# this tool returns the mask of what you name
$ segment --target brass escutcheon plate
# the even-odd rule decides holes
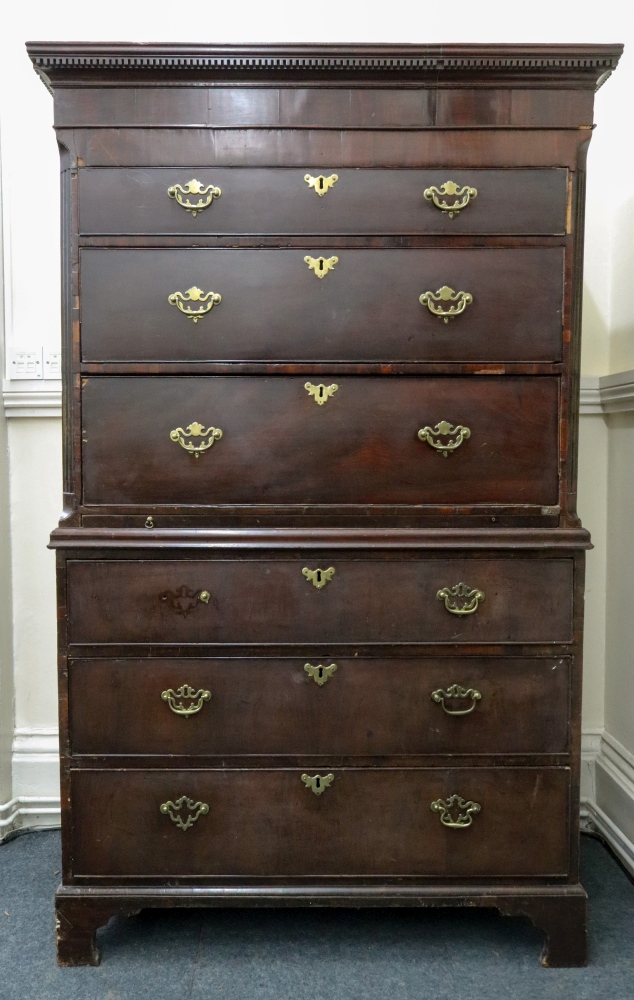
[[[314,399],[319,406],[323,406],[334,394],[339,388],[338,384],[332,384],[328,386],[322,383],[317,385],[315,385],[310,382],[306,382],[304,387],[307,391]]]
[[[327,177],[323,175],[313,176],[307,173],[304,177],[305,182],[317,193],[319,197],[323,197],[333,186],[339,179],[338,174],[334,173]]]
[[[327,273],[333,269],[340,259],[336,255],[329,258],[325,258],[322,256],[314,258],[308,255],[304,257],[304,261],[320,280],[327,274]]]
[[[322,776],[318,775],[310,776],[304,772],[301,776],[302,781],[315,795],[319,796],[334,782],[334,773],[329,773]]]
[[[304,567],[301,572],[307,580],[312,583],[316,589],[322,589],[332,578],[335,574],[335,567],[330,567],[324,570],[318,568],[314,570]]]

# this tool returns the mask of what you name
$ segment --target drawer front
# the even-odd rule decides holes
[[[69,636],[71,643],[317,643],[493,642],[518,643],[571,641],[573,560],[524,558],[371,560],[307,554],[305,558],[246,560],[71,560],[68,564]],[[318,588],[307,573],[332,568],[336,571]],[[437,597],[439,590],[455,587],[465,583],[468,595]],[[446,605],[460,609],[475,608],[470,614],[454,614]]]
[[[85,361],[437,361],[558,361],[562,354],[563,249],[558,247],[487,249],[345,249],[323,248],[255,249],[146,250],[85,248],[81,252],[82,356]],[[222,296],[220,302],[178,299],[170,304],[171,294],[187,294],[193,287]],[[305,259],[337,261],[323,277]],[[438,298],[439,289],[452,288],[453,299]],[[437,297],[420,302],[420,297],[428,292]]]
[[[562,876],[568,869],[569,770],[565,769],[321,769],[321,777],[332,774],[332,782],[316,795],[301,777],[315,778],[315,772],[287,770],[73,771],[71,785],[73,808],[72,858],[74,875],[159,877],[416,875],[476,878],[503,876]],[[442,806],[454,795],[481,808],[467,813],[457,802],[443,813]],[[461,813],[471,825],[449,829],[440,820],[458,821]]]
[[[543,659],[507,658],[354,659],[310,658],[261,659],[80,659],[70,664],[70,711],[73,754],[248,755],[354,756],[511,753],[567,753],[570,662],[568,657]]]
[[[554,505],[558,503],[558,378],[553,376],[379,377],[350,376],[311,382],[295,376],[93,377],[83,379],[83,495],[85,505],[236,505],[279,504],[324,505],[519,504]],[[442,449],[446,442],[459,444],[447,456],[418,434],[425,430]],[[468,431],[435,435],[442,422]],[[193,437],[186,433],[195,422],[211,432]],[[329,398],[316,398],[326,384],[338,386]],[[194,447],[213,445],[197,457],[179,443]],[[222,432],[220,440],[212,437],[214,427]]]
[[[87,234],[185,234],[193,237],[207,233],[246,234],[417,234],[564,234],[565,225],[567,171],[563,169],[456,170],[451,167],[431,170],[333,169],[314,169],[310,164],[305,168],[150,168],[146,169],[90,168],[79,170],[80,233]],[[451,216],[433,203],[434,191],[426,200],[424,192],[436,187],[436,199],[450,204],[467,199],[469,189],[477,191],[464,208]],[[322,196],[305,180],[306,176],[330,178],[335,173],[338,178]],[[466,190],[459,199],[440,190],[448,180]],[[181,193],[193,179],[210,190],[204,194]],[[189,201],[196,213],[177,203]],[[213,198],[215,187],[222,195]],[[197,210],[200,201],[209,205]]]

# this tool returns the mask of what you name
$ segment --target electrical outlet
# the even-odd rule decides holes
[[[15,352],[13,356],[8,375],[10,379],[26,379],[30,380],[43,378],[42,365],[42,348],[34,351]]]
[[[45,379],[61,379],[62,375],[61,364],[61,353],[57,352],[58,353],[45,352],[44,356],[43,377]]]

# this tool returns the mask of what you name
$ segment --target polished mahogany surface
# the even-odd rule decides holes
[[[575,510],[585,164],[596,89],[617,64],[621,46],[208,46],[29,43],[34,66],[53,94],[62,170],[62,289],[64,344],[64,515],[50,542],[57,551],[63,874],[57,898],[59,962],[96,965],[95,930],[113,914],[171,905],[478,905],[529,916],[546,934],[544,965],[585,964],[585,894],[578,875],[581,669],[584,557],[589,541]]]

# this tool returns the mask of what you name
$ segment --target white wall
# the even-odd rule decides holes
[[[591,413],[581,418],[579,509],[596,542],[588,561],[584,720],[590,749],[597,749],[605,721],[634,752],[634,729],[627,719],[634,702],[629,633],[617,611],[619,588],[633,581],[634,556],[626,522],[628,505],[632,499],[630,415],[604,417],[601,412],[602,378],[634,367],[632,285],[634,242],[632,238],[633,192],[634,25],[621,0],[590,4],[535,0],[527,10],[502,0],[455,1],[450,9],[403,0],[359,4],[357,0],[340,0],[327,17],[316,17],[316,8],[293,0],[215,5],[198,16],[196,7],[182,17],[164,0],[89,4],[84,1],[14,5],[0,40],[0,99],[6,295],[5,330],[9,369],[12,351],[32,348],[59,350],[58,159],[52,128],[52,99],[34,73],[24,50],[25,39],[246,42],[625,42],[627,50],[618,70],[597,94],[595,118],[598,124],[588,159],[587,228],[582,366]],[[52,770],[56,721],[53,558],[44,546],[61,508],[59,419],[20,418],[19,413],[54,413],[56,405],[41,393],[57,389],[55,382],[5,382],[6,398],[21,401],[14,393],[34,393],[31,411],[15,409],[9,427],[11,557],[13,613],[11,634],[0,649],[0,719],[15,688],[14,794],[38,800],[28,808],[50,807],[36,798],[54,797]],[[0,557],[9,550],[0,489]],[[7,677],[8,652],[13,645],[14,681]]]

